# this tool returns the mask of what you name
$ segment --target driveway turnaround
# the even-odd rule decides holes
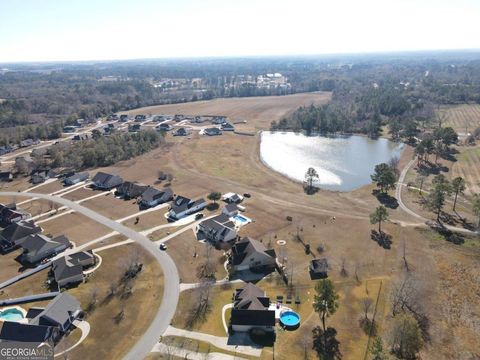
[[[144,359],[158,341],[160,336],[166,331],[175,313],[179,297],[179,278],[178,271],[174,262],[168,254],[159,250],[158,245],[151,241],[145,236],[123,225],[77,203],[61,197],[45,194],[34,193],[4,192],[0,192],[0,196],[22,196],[34,197],[58,203],[79,213],[133,240],[139,244],[151,254],[155,258],[162,268],[164,279],[164,287],[162,303],[149,328],[125,357],[128,360]]]

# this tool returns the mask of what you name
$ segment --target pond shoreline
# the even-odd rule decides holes
[[[395,156],[400,159],[406,146],[403,142],[395,142],[386,137],[370,138],[364,134],[311,135],[307,136],[303,132],[285,131],[267,131],[260,131],[258,150],[258,157],[263,166],[287,179],[299,184],[303,184],[303,178],[299,173],[299,166],[305,167],[301,175],[310,167],[314,167],[320,175],[322,183],[314,185],[319,189],[334,192],[342,193],[355,191],[370,184],[370,175],[373,171],[373,166],[381,162],[387,162]],[[310,139],[326,139],[325,143],[312,141],[306,142],[292,141],[288,138],[278,144],[278,150],[271,150],[273,139],[269,139],[270,143],[265,145],[265,135],[293,135]],[[345,146],[338,147],[333,141],[337,140],[344,140]],[[270,146],[269,154],[265,154],[267,148],[261,146]],[[365,168],[369,172],[367,176]]]

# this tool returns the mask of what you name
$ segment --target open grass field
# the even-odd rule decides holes
[[[69,359],[121,359],[148,327],[161,302],[162,296],[163,280],[161,270],[156,261],[137,245],[132,244],[107,250],[101,253],[103,260],[101,267],[90,276],[87,283],[81,285],[77,288],[70,290],[71,294],[80,300],[83,308],[87,308],[92,299],[92,293],[97,291],[97,301],[93,309],[87,315],[87,320],[91,325],[91,330],[89,335],[82,344],[69,353]],[[131,296],[123,295],[122,286],[119,282],[125,268],[123,263],[133,254],[138,255],[138,260],[143,264],[143,268],[137,279],[133,280],[133,288]],[[110,284],[117,284],[115,295],[108,297],[107,292]],[[114,319],[122,309],[125,315],[123,319],[119,322]]]
[[[480,105],[476,104],[466,104],[462,105],[454,106],[443,108],[440,111],[445,119],[443,126],[450,126],[460,133],[472,133],[476,128],[480,126]]]
[[[65,235],[69,240],[73,242],[78,246],[105,235],[111,232],[110,229],[80,214],[74,212],[49,221],[44,222],[40,224],[45,234],[50,234],[53,236]]]

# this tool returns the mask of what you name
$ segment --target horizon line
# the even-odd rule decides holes
[[[102,59],[74,60],[30,60],[8,61],[0,61],[0,65],[4,65],[51,64],[84,63],[107,63],[137,61],[163,61],[168,60],[172,61],[179,60],[209,60],[232,59],[242,59],[295,58],[310,58],[333,57],[361,56],[374,55],[400,55],[417,54],[440,53],[473,53],[480,52],[480,48],[445,48],[443,49],[404,50],[375,51],[353,52],[335,52],[304,54],[275,54],[267,55],[263,54],[255,55],[218,55],[214,56],[210,55],[192,56],[153,57],[126,58],[122,59],[118,58]]]

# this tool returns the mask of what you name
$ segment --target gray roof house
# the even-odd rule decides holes
[[[215,244],[232,242],[237,238],[237,234],[234,223],[230,220],[228,216],[224,214],[219,215],[214,217],[203,221],[198,224],[196,229],[197,233],[203,234],[207,240]]]
[[[30,235],[18,242],[18,244],[22,247],[23,251],[19,259],[22,263],[33,264],[37,263],[46,258],[64,251],[71,246],[69,240],[63,235],[52,239],[42,234],[36,234],[34,235]]]
[[[82,312],[79,301],[67,292],[63,292],[58,295],[47,305],[45,309],[29,322],[31,324],[36,325],[57,327],[61,332],[65,332],[71,326],[72,322],[80,316]]]
[[[229,203],[222,209],[222,213],[230,217],[237,215],[239,210],[237,205],[234,203]]]
[[[149,186],[145,191],[141,194],[140,201],[141,206],[146,207],[153,207],[159,204],[164,203],[173,199],[173,192],[170,187],[168,187],[162,190],[157,189]]]
[[[119,176],[106,173],[102,172],[98,172],[94,177],[92,180],[93,186],[99,189],[104,190],[110,190],[122,184],[123,183],[123,179]]]
[[[121,197],[125,199],[126,200],[135,199],[141,196],[148,187],[147,185],[135,182],[126,181],[117,187],[116,195]]]
[[[63,181],[65,185],[70,186],[80,183],[80,182],[88,180],[89,176],[89,173],[87,172],[82,172],[80,173],[76,173],[70,176],[66,177]]]
[[[247,270],[262,272],[261,271],[271,270],[275,268],[277,263],[276,260],[276,254],[274,249],[267,249],[264,244],[259,241],[249,237],[245,237],[234,245],[231,250],[231,255],[228,263],[230,272],[242,271]]]
[[[95,258],[92,251],[83,251],[62,257],[54,261],[52,265],[52,275],[59,288],[65,287],[68,285],[78,283],[83,281],[83,272],[84,268],[93,265],[95,262]]]
[[[6,251],[18,247],[18,243],[30,235],[40,234],[42,230],[39,226],[35,225],[33,221],[19,221],[11,224],[5,228],[0,232],[0,245],[3,251]]]
[[[201,210],[206,207],[207,203],[204,199],[192,200],[182,196],[177,196],[173,202],[170,208],[169,215],[170,220],[177,220]]]
[[[189,133],[186,128],[182,127],[179,128],[173,132],[173,136],[187,136]]]
[[[234,295],[234,302],[230,321],[233,331],[246,332],[254,328],[260,328],[266,331],[273,332],[275,331],[275,310],[269,310],[270,301],[265,292],[261,289],[252,283],[248,283],[241,289],[237,289]]]
[[[222,135],[222,131],[219,129],[215,127],[211,127],[213,128],[207,128],[204,130],[204,134],[208,136],[211,136]]]

